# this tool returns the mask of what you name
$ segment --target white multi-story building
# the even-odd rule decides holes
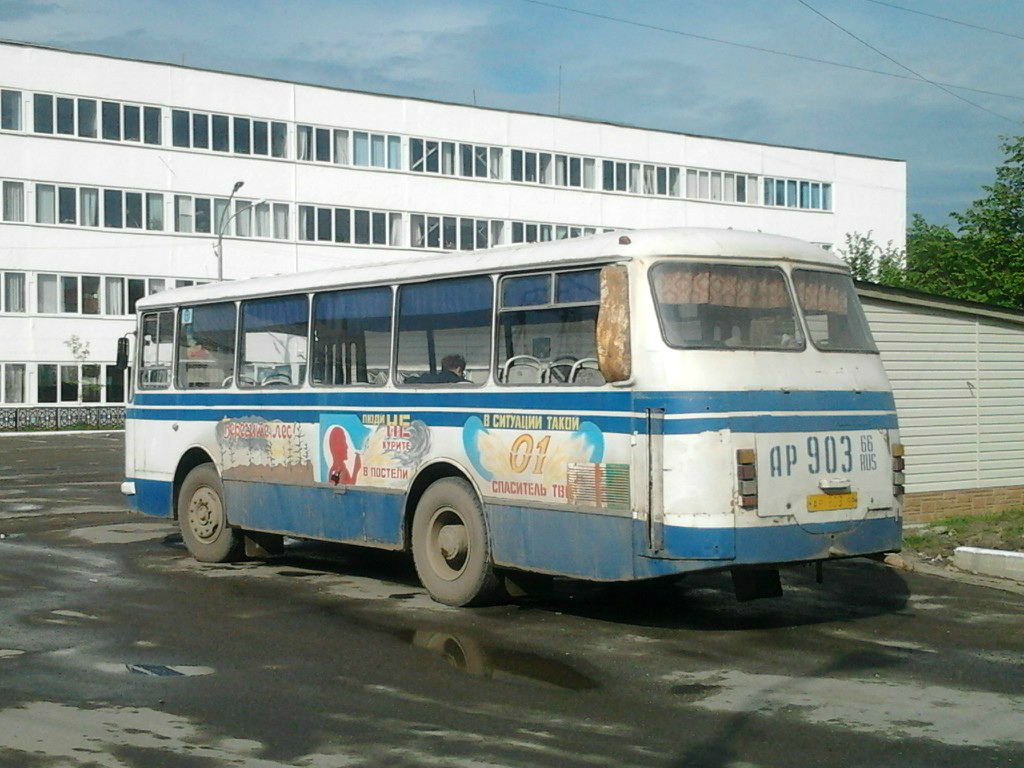
[[[115,339],[130,330],[135,300],[148,293],[193,282],[304,270],[429,249],[471,249],[516,242],[574,237],[606,229],[693,225],[745,229],[790,235],[830,247],[856,231],[902,247],[905,236],[906,167],[902,161],[728,140],[590,121],[351,91],[0,42],[0,369],[0,404],[123,402],[123,374],[114,368]]]

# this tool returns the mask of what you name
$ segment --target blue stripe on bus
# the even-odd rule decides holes
[[[857,413],[824,413],[826,414],[793,415],[713,416],[705,418],[667,419],[663,424],[664,434],[697,434],[709,431],[730,430],[736,432],[774,433],[882,429],[895,429],[897,425],[896,413],[861,414]],[[320,411],[261,408],[257,409],[205,407],[164,409],[130,408],[126,413],[127,419],[158,421],[217,421],[227,418],[247,418],[258,417],[264,419],[317,424]],[[412,419],[421,420],[431,427],[462,427],[473,413],[465,411],[443,412],[418,411],[411,408],[406,411]],[[628,416],[594,415],[588,414],[580,417],[608,433],[633,433],[641,420]]]
[[[661,407],[671,414],[750,412],[849,411],[895,411],[894,401],[890,392],[810,390],[695,391],[691,392],[553,389],[525,392],[513,390],[463,392],[456,389],[442,392],[394,391],[312,391],[270,394],[263,393],[211,392],[135,393],[135,406],[223,407],[266,407],[279,409],[302,406],[310,407],[372,409],[376,408],[424,410],[451,408],[504,410],[597,411],[620,412],[633,410],[635,400],[642,401],[645,407]]]

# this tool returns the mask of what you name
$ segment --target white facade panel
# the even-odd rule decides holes
[[[920,492],[1021,485],[1024,466],[1024,330],[1024,319],[1000,318],[945,300],[946,308],[867,297],[864,305],[893,388],[900,421],[901,437],[907,448],[907,492]]]

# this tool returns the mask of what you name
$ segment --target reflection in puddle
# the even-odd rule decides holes
[[[428,650],[440,656],[452,666],[471,675],[483,677],[496,677],[507,676],[526,679],[568,690],[587,690],[599,688],[598,682],[571,666],[555,660],[532,653],[499,646],[489,646],[466,634],[456,634],[443,630],[415,630],[410,633],[402,632],[402,637],[415,646]]]

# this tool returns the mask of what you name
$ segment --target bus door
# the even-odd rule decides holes
[[[649,556],[675,559],[726,560],[735,558],[735,519],[729,504],[718,504],[720,496],[728,500],[731,493],[732,476],[726,459],[730,454],[731,434],[727,432],[710,432],[696,435],[677,434],[668,418],[663,398],[638,395],[634,397],[634,465],[638,479],[635,490],[640,519],[646,520],[646,549]]]

